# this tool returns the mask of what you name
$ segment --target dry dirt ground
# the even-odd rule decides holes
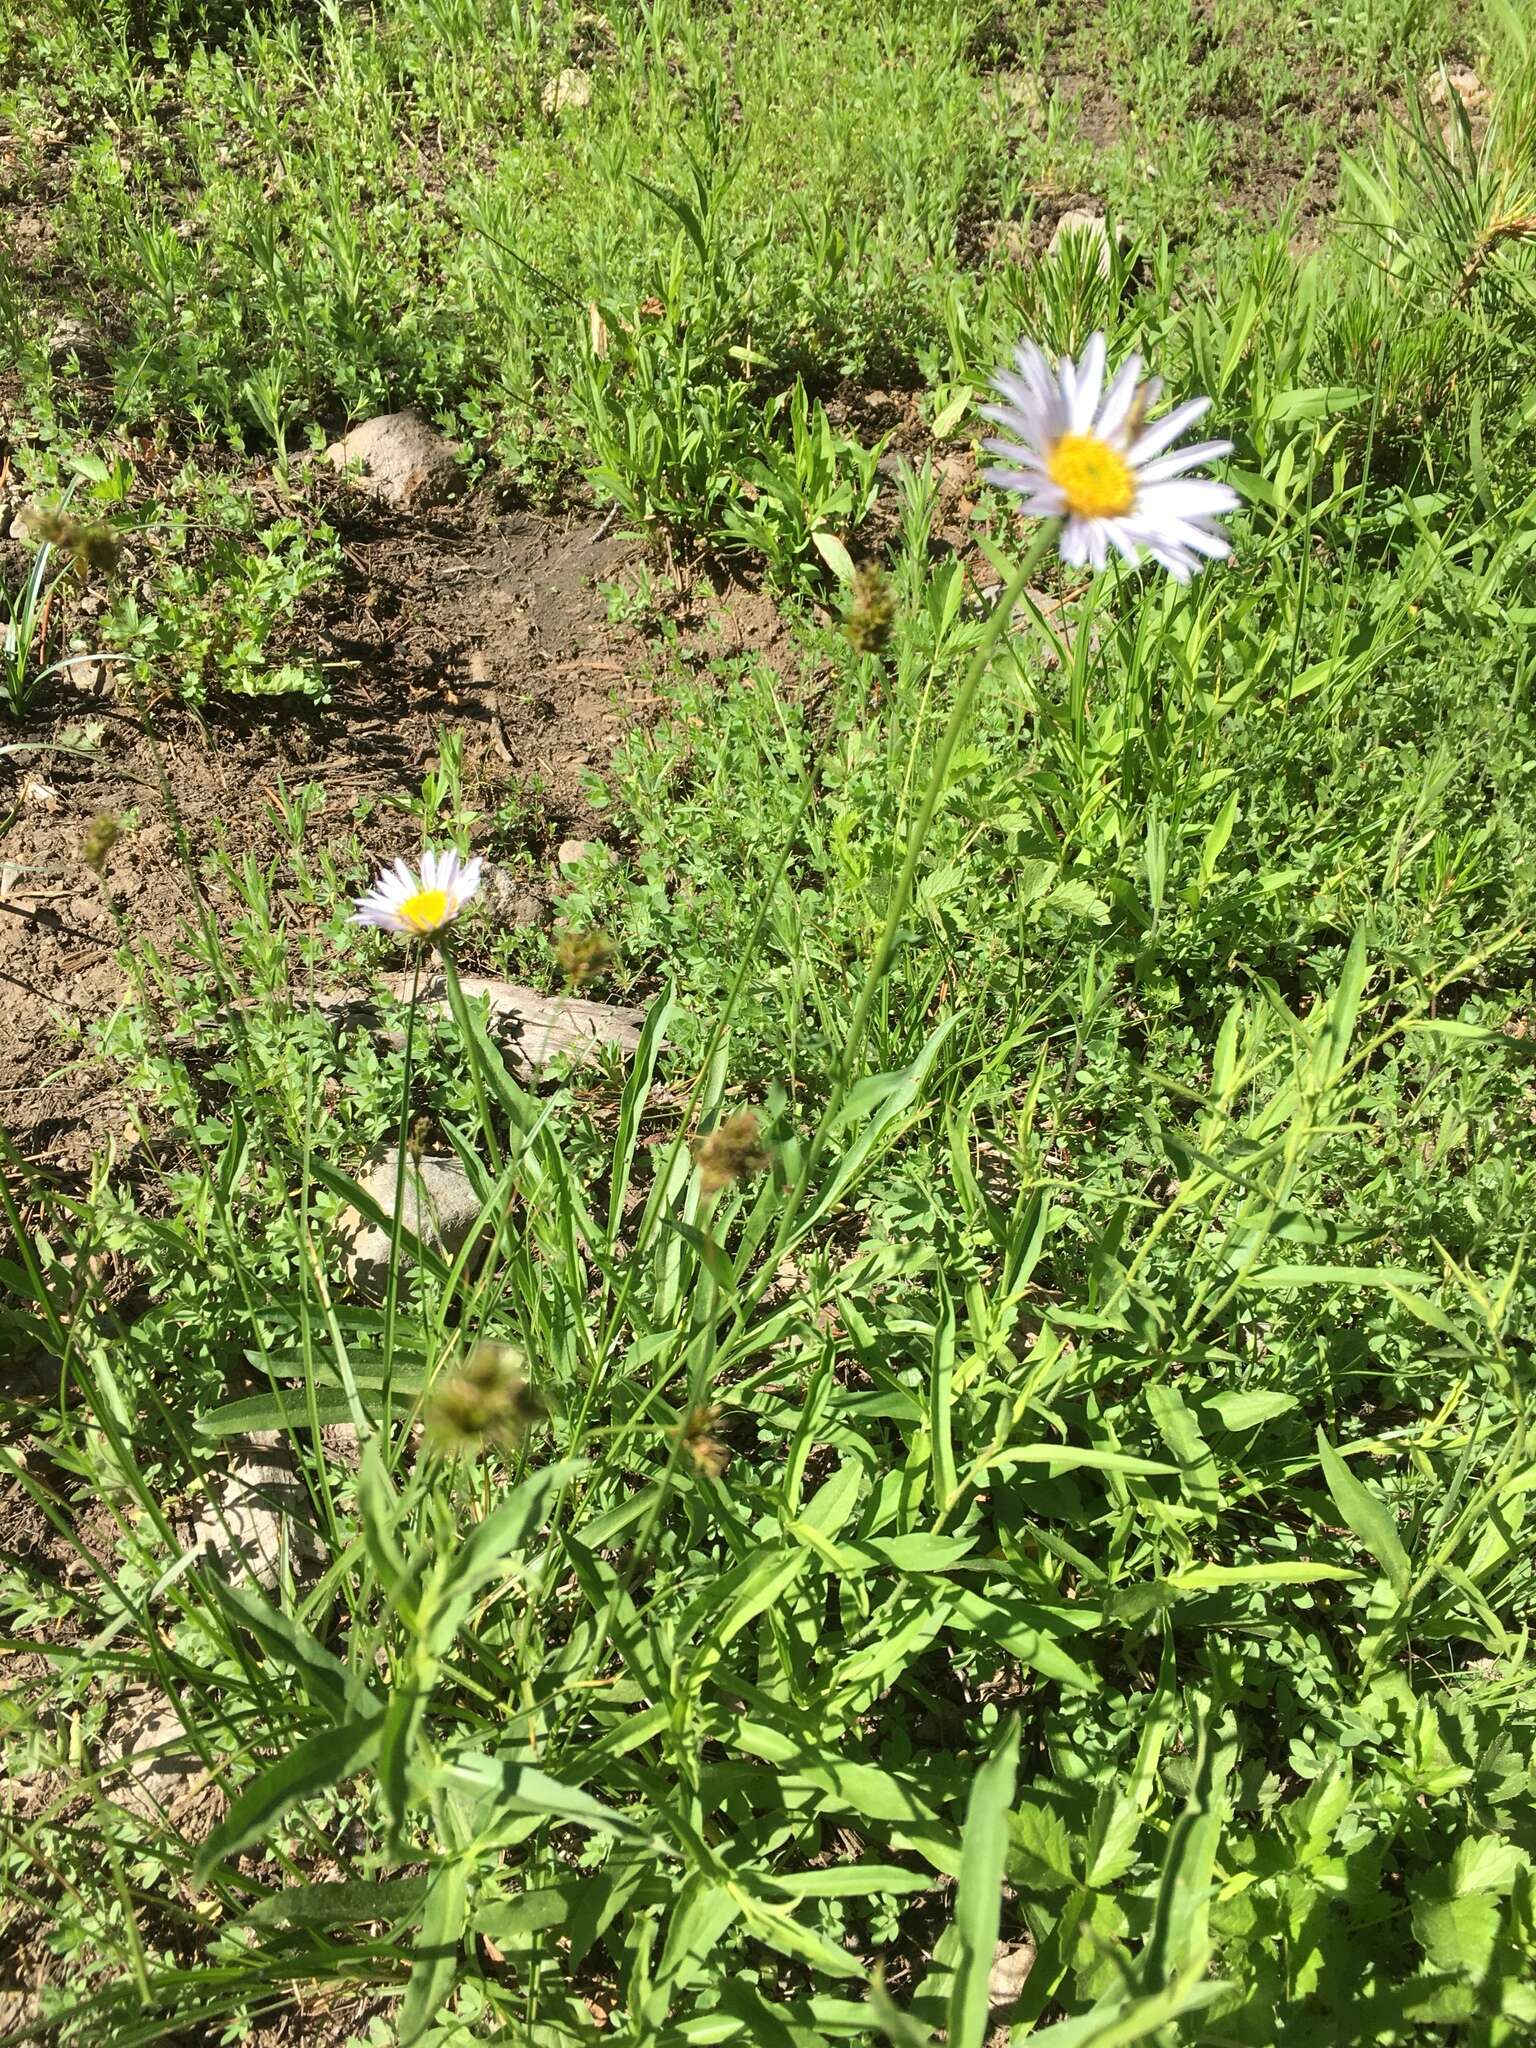
[[[370,852],[394,855],[411,828],[401,814],[375,813],[357,827],[359,800],[416,792],[446,733],[460,734],[480,807],[520,798],[526,841],[515,849],[536,878],[562,837],[596,836],[601,824],[586,795],[589,775],[604,772],[624,725],[651,705],[644,650],[633,633],[611,625],[601,584],[618,576],[634,549],[585,514],[567,519],[496,511],[474,501],[415,520],[381,521],[346,534],[343,575],[328,587],[306,643],[335,677],[333,699],[322,708],[297,699],[211,707],[201,720],[170,701],[151,708],[149,723],[93,664],[36,706],[21,735],[31,741],[99,720],[100,738],[88,759],[59,753],[0,759],[0,817],[13,814],[0,845],[0,1122],[28,1164],[73,1179],[123,1119],[108,1076],[80,1055],[79,1029],[107,1015],[128,993],[113,917],[80,853],[83,832],[96,814],[137,812],[138,823],[113,853],[106,879],[136,935],[175,957],[195,908],[184,845],[196,870],[214,848],[267,860],[283,847],[277,793],[317,781],[326,792],[307,844],[343,846],[359,828]]]

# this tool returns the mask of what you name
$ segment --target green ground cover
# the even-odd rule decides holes
[[[0,272],[6,456],[55,537],[6,557],[3,750],[58,745],[63,609],[94,587],[128,718],[187,701],[211,749],[249,701],[325,695],[302,625],[337,579],[346,534],[300,458],[353,418],[414,403],[459,437],[485,493],[616,512],[650,547],[609,602],[642,632],[659,719],[630,729],[600,791],[613,841],[565,874],[561,925],[614,951],[562,956],[567,979],[648,1012],[633,1058],[515,1079],[469,1003],[434,1023],[401,1001],[397,1042],[338,1025],[308,995],[402,956],[348,923],[361,843],[294,794],[272,858],[191,860],[179,943],[138,934],[130,885],[106,887],[133,993],[78,1053],[121,1076],[142,1141],[63,1184],[5,1145],[0,1471],[66,1562],[48,1571],[6,1542],[0,1925],[17,1958],[15,2036],[71,2042],[740,2043],[1519,2042],[1536,2031],[1536,1688],[1529,1669],[1536,868],[1536,47],[1514,13],[1422,5],[800,6],[412,4],[69,8],[53,0],[0,30],[10,266]],[[1194,581],[1043,565],[946,761],[940,739],[1028,533],[969,466],[986,379],[1022,335],[1074,351],[1102,328],[1232,439],[1233,557]],[[371,1146],[401,1138],[460,1155],[482,1200],[487,1255],[397,1257],[382,1301],[349,1292],[330,1229]],[[238,1435],[281,1429],[318,1533],[263,1589],[189,1559],[180,1515]],[[791,653],[709,652],[680,634],[665,593],[708,569],[773,596]],[[187,1814],[121,1801],[123,1714],[166,1695],[207,1784]],[[398,837],[504,855],[520,829],[448,742]],[[562,984],[545,944],[507,932],[475,962]],[[1044,250],[1062,209],[1101,203],[1125,236]],[[151,596],[112,595],[112,535],[153,551]],[[717,1174],[689,1145],[750,1109],[758,1136]]]

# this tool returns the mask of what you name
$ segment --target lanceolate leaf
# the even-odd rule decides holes
[[[1353,1472],[1319,1429],[1317,1438],[1319,1455],[1326,1484],[1345,1522],[1380,1564],[1394,1590],[1400,1595],[1407,1589],[1412,1570],[1389,1509]]]
[[[967,1810],[955,1911],[960,1950],[950,1996],[947,2038],[951,2048],[985,2048],[990,2010],[989,1980],[999,1933],[1002,1883],[1009,1840],[1008,1814],[1013,1800],[1020,1738],[1017,1718],[1008,1722],[991,1756],[976,1774]]]
[[[398,2048],[413,2048],[437,2017],[459,1974],[464,1924],[468,1865],[461,1859],[440,1866],[430,1877],[419,1939],[413,1950],[415,1957],[399,2017],[397,2038]]]
[[[338,1785],[371,1762],[378,1749],[383,1726],[382,1716],[375,1715],[324,1728],[300,1743],[279,1762],[269,1767],[239,1796],[199,1853],[196,1865],[198,1880],[203,1883],[219,1862],[266,1835],[292,1806]]]

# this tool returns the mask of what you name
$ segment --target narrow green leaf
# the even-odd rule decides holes
[[[1260,1585],[1288,1585],[1321,1582],[1351,1582],[1361,1575],[1351,1568],[1298,1560],[1242,1565],[1196,1565],[1181,1568],[1158,1582],[1176,1590],[1197,1591]]]
[[[539,1470],[526,1479],[474,1528],[445,1568],[440,1581],[429,1588],[423,1599],[423,1626],[426,1649],[433,1658],[445,1655],[465,1618],[486,1584],[501,1572],[509,1553],[519,1548],[544,1517],[551,1496],[585,1468],[582,1460],[564,1460]]]
[[[955,1354],[956,1320],[953,1299],[941,1276],[937,1276],[938,1312],[933,1330],[929,1374],[928,1416],[931,1463],[931,1501],[935,1519],[946,1514],[959,1489],[952,1437],[951,1405]]]
[[[457,1981],[461,1965],[468,1869],[464,1859],[439,1866],[430,1878],[419,1939],[398,2022],[397,2048],[413,2048],[437,2017]]]
[[[427,1888],[427,1878],[420,1876],[376,1882],[352,1881],[295,1885],[262,1898],[243,1918],[257,1926],[320,1929],[371,1922],[387,1922],[399,1928],[418,1919]]]
[[[948,2048],[985,2048],[990,2010],[989,1983],[1000,1926],[1001,1888],[1009,1839],[1009,1813],[1014,1796],[1020,1735],[1017,1716],[1009,1719],[989,1759],[978,1771],[972,1787],[962,1839],[961,1865],[954,1918],[961,1946],[950,1995],[948,2021]]]
[[[1294,1411],[1298,1404],[1295,1396],[1277,1391],[1236,1391],[1206,1397],[1201,1405],[1214,1411],[1222,1427],[1235,1434],[1260,1427],[1284,1414]]]
[[[219,1438],[268,1429],[307,1434],[312,1397],[316,1416],[321,1426],[352,1422],[354,1412],[344,1389],[324,1387],[315,1389],[312,1396],[300,1390],[259,1395],[224,1404],[197,1418],[194,1426],[201,1435]],[[414,1393],[421,1383],[420,1376],[397,1374],[392,1383],[396,1391]],[[379,1401],[363,1403],[370,1414],[383,1406]]]
[[[739,1905],[744,1924],[753,1937],[777,1951],[834,1978],[864,1978],[864,1970],[857,1957],[836,1945],[830,1938],[796,1920],[786,1907],[748,1892],[742,1885],[733,1882],[726,1886]]]
[[[1091,1447],[1039,1444],[1006,1450],[985,1460],[988,1467],[1040,1464],[1046,1467],[1050,1475],[1080,1469],[1099,1470],[1131,1476],[1176,1476],[1179,1468],[1175,1465],[1151,1460],[1131,1454]]]
[[[1216,1465],[1193,1412],[1172,1386],[1153,1380],[1146,1387],[1146,1399],[1159,1435],[1179,1462],[1181,1488],[1191,1503],[1208,1513],[1215,1514],[1221,1505]]]
[[[764,1876],[762,1880],[786,1896],[796,1898],[873,1897],[925,1891],[932,1888],[933,1880],[924,1874],[893,1865],[869,1863],[853,1863],[845,1865],[778,1876]]]
[[[440,1780],[480,1792],[491,1791],[502,1806],[520,1813],[545,1815],[648,1843],[651,1839],[650,1831],[576,1787],[561,1782],[530,1764],[469,1752],[440,1767]]]
[[[364,1715],[382,1710],[340,1660],[295,1618],[277,1609],[249,1583],[233,1584],[211,1574],[209,1583],[229,1619],[253,1634],[269,1660],[295,1673],[311,1703],[335,1719],[345,1712],[349,1702]]]

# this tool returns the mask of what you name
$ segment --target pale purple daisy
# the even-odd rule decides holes
[[[464,862],[452,847],[440,854],[424,848],[419,878],[401,859],[380,874],[373,890],[358,898],[351,922],[368,925],[410,937],[428,936],[452,921],[480,887],[481,863],[478,857]]]
[[[1226,557],[1231,547],[1217,520],[1240,503],[1232,487],[1189,472],[1232,451],[1228,441],[1205,441],[1169,453],[1170,445],[1209,410],[1209,398],[1190,398],[1148,426],[1145,418],[1163,390],[1159,377],[1141,381],[1141,359],[1133,354],[1105,384],[1106,342],[1102,332],[1091,335],[1078,362],[1064,356],[1055,367],[1035,343],[1025,340],[1015,352],[1016,370],[1001,370],[992,381],[1003,403],[983,405],[980,412],[1005,432],[983,444],[1003,462],[985,473],[991,482],[1022,497],[1027,513],[1063,520],[1059,551],[1068,564],[1104,568],[1111,546],[1134,567],[1146,552],[1182,584],[1203,566],[1204,558]]]

